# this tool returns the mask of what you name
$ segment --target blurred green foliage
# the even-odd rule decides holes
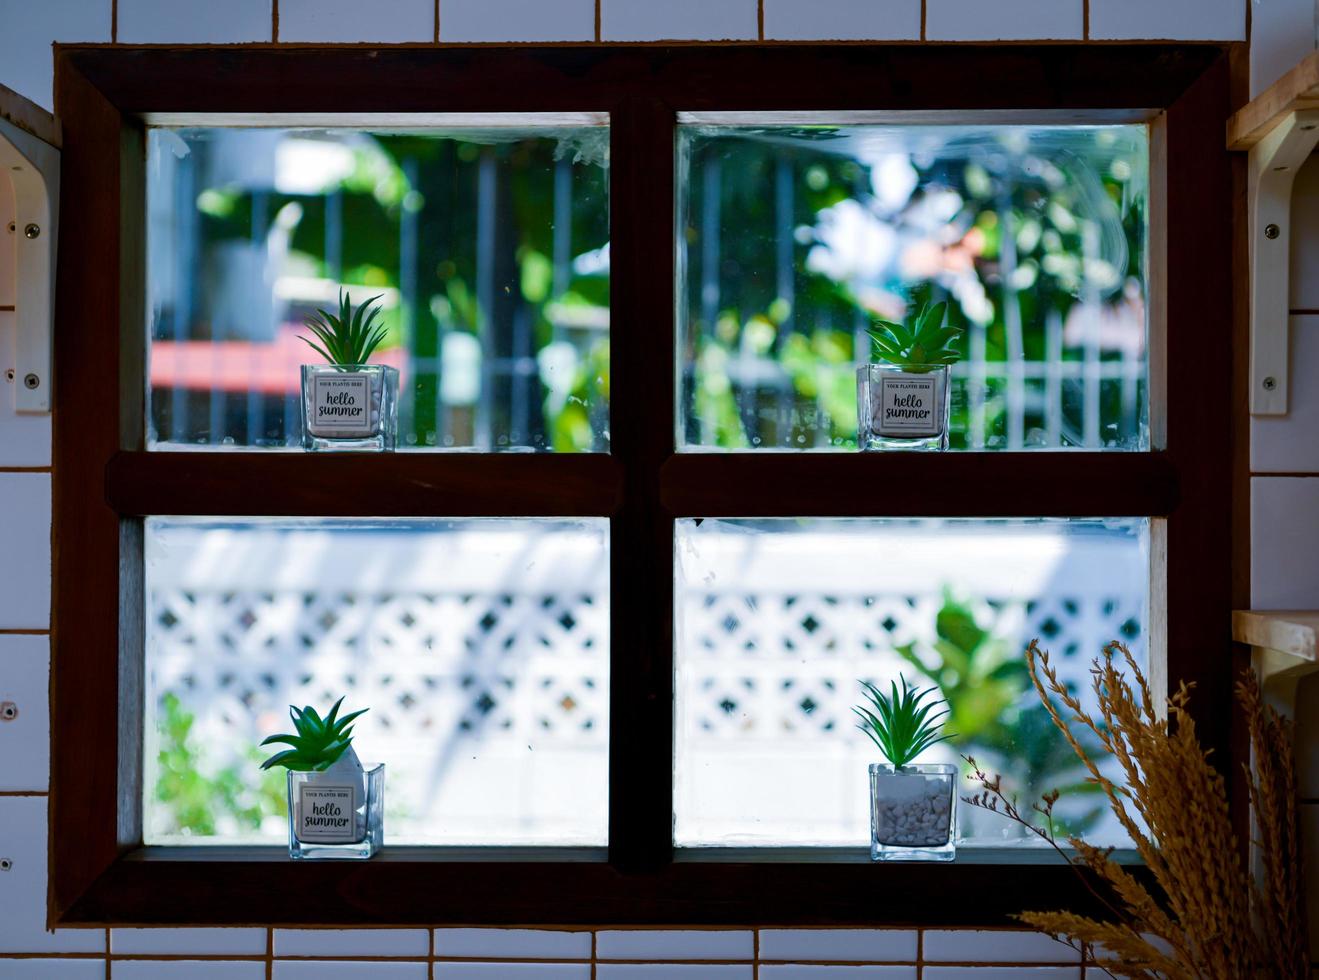
[[[930,645],[915,643],[894,646],[895,651],[919,674],[938,686],[950,709],[946,730],[958,754],[975,756],[980,763],[999,769],[1024,800],[1033,800],[1056,788],[1063,793],[1054,824],[1061,833],[1082,833],[1092,828],[1107,809],[1098,786],[1087,781],[1085,771],[1039,700],[1031,682],[1021,647],[1009,638],[979,624],[970,604],[946,592],[935,622],[935,638]],[[1082,742],[1087,751],[1101,749],[1092,734]]]
[[[184,708],[176,694],[168,692],[159,701],[157,771],[152,817],[155,834],[215,836],[223,821],[225,834],[256,833],[267,816],[283,817],[287,811],[285,778],[282,771],[259,771],[262,753],[251,747],[243,763],[216,767],[192,733],[196,717]]]

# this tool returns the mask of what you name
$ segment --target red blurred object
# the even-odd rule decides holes
[[[305,363],[319,363],[320,359],[299,337],[305,329],[295,324],[284,324],[278,330],[275,340],[269,342],[233,341],[152,341],[149,378],[153,388],[182,388],[206,391],[255,392],[270,395],[296,395],[300,392],[301,376],[300,366]],[[376,352],[372,362],[402,369],[407,358],[403,349],[395,348]]]

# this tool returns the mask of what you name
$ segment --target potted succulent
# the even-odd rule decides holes
[[[853,708],[862,721],[858,726],[876,745],[889,763],[869,765],[871,828],[871,858],[877,861],[954,860],[955,813],[953,784],[958,768],[947,764],[917,764],[912,761],[925,749],[950,737],[940,731],[948,710],[937,711],[946,700],[926,701],[938,688],[932,687],[920,690],[910,687],[901,676],[901,690],[891,682],[888,695],[868,682],[862,682],[869,705]]]
[[[367,708],[339,717],[342,696],[323,719],[312,706],[289,708],[296,734],[277,734],[263,740],[262,746],[279,743],[290,746],[266,760],[260,768],[286,767],[287,773],[290,857],[295,859],[338,858],[369,858],[383,846],[384,763],[364,767],[353,748],[352,724]]]
[[[299,337],[328,363],[302,365],[303,448],[310,450],[389,451],[395,449],[397,425],[398,370],[390,366],[366,363],[387,334],[385,326],[377,321],[379,296],[367,300],[354,311],[349,293],[341,290],[338,316],[320,308],[306,322],[314,337]]]
[[[944,324],[947,304],[942,302],[932,306],[922,305],[906,325],[879,319],[867,330],[872,343],[872,355],[879,363],[868,363],[857,369],[858,401],[858,447],[864,451],[880,449],[941,450],[948,447],[949,385],[950,366],[960,358],[958,352],[951,346],[961,330]]]

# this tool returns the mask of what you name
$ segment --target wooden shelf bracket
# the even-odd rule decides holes
[[[1303,677],[1319,671],[1319,656],[1317,652],[1319,632],[1319,611],[1268,611],[1238,610],[1233,613],[1233,640],[1252,646],[1252,663],[1267,701],[1286,716],[1294,718],[1297,686]]]
[[[1319,142],[1319,110],[1299,110],[1286,113],[1270,132],[1249,149],[1249,224],[1251,265],[1250,306],[1251,349],[1250,354],[1250,410],[1253,415],[1285,415],[1288,409],[1290,218],[1292,189],[1296,173]]]
[[[0,229],[0,234],[11,234],[15,240],[16,279],[15,298],[16,338],[14,364],[2,366],[12,373],[15,411],[27,414],[41,414],[50,412],[52,389],[52,337],[60,165],[59,128],[54,119],[10,90],[0,87],[0,170],[11,183],[15,205],[15,218],[12,228]]]

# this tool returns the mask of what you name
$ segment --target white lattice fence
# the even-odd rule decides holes
[[[285,728],[288,703],[324,705],[340,694],[372,711],[358,723],[362,755],[389,761],[394,837],[447,842],[603,842],[608,744],[608,552],[603,527],[509,522],[437,527],[212,526],[154,521],[149,538],[149,657],[152,703],[172,691],[196,720],[197,741],[220,751],[211,764],[246,766],[260,736]],[[930,642],[947,586],[966,598],[981,625],[1017,643],[1038,634],[1077,678],[1105,640],[1127,636],[1143,644],[1144,554],[1131,533],[1067,535],[1059,525],[1007,532],[930,525],[846,533],[787,527],[784,534],[755,534],[709,521],[699,531],[683,524],[679,539],[677,698],[680,826],[684,804],[716,827],[744,826],[747,811],[769,815],[775,806],[775,765],[798,754],[811,780],[827,777],[808,816],[814,834],[854,837],[856,773],[872,755],[851,726],[858,678],[885,679],[901,666],[892,645]],[[763,782],[759,799],[732,788]],[[768,820],[769,836],[797,831]],[[741,779],[719,780],[730,765],[741,770]]]

